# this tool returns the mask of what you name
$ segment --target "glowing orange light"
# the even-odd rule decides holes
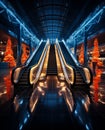
[[[11,81],[11,77],[10,79],[12,71],[10,71],[9,75],[8,75],[4,77],[4,81],[6,88],[7,95],[7,99],[10,99],[12,94],[11,85],[12,85]]]
[[[15,67],[16,65],[15,59],[14,59],[13,55],[12,46],[11,48],[12,44],[11,40],[12,39],[8,38],[6,47],[6,51],[5,52],[3,61],[6,62],[10,63],[9,64],[9,67]]]
[[[92,54],[92,62],[98,62],[98,59],[100,55],[99,53],[98,40],[99,39],[95,38],[94,43],[94,48]]]
[[[29,54],[27,54],[27,45],[23,44],[22,45],[22,52],[23,50],[21,58],[21,64],[24,64],[28,58],[29,56]]]
[[[84,48],[83,43],[80,50],[79,60],[80,64],[84,64]]]
[[[96,37],[94,40],[94,46],[92,54],[92,61],[94,76],[96,74],[96,70],[98,67],[99,66],[103,66],[103,64],[101,60],[100,62],[99,56],[100,56],[98,44],[98,39]],[[98,71],[99,71],[99,70],[98,69]]]
[[[99,96],[99,83],[101,79],[101,75],[102,71],[101,69],[96,68],[96,76],[93,77],[93,81],[94,91],[94,101],[97,102],[98,102]]]
[[[96,63],[95,70],[96,75],[93,77],[93,81],[94,91],[94,101],[97,102],[98,102],[99,98],[99,84],[101,77],[102,70],[98,68],[98,66],[102,66],[103,65],[99,58],[100,54],[99,51],[98,40],[96,37],[94,40],[94,46],[92,54],[92,62],[94,63],[95,62]]]

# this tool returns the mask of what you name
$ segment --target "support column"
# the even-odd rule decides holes
[[[17,34],[18,43],[17,46],[17,66],[20,65],[21,65],[21,25],[18,25],[18,27],[17,31],[18,29]]]
[[[87,33],[85,29],[84,40],[84,65],[86,65],[87,67],[88,61],[87,48]]]
[[[74,39],[74,54],[76,59],[77,59],[77,55],[76,50],[77,52],[77,47],[76,36]]]

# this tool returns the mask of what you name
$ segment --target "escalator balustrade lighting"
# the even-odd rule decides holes
[[[45,59],[44,63],[41,74],[40,75],[39,80],[44,80],[46,76],[47,67],[48,65],[49,53],[50,49],[50,45],[48,45],[48,49]]]
[[[91,77],[89,70],[90,69],[84,68],[83,69],[86,77],[86,81],[88,84],[92,81],[90,81]]]
[[[60,80],[65,80],[64,74],[63,74],[61,66],[60,59],[59,60],[57,49],[55,45],[55,48],[56,60],[57,65],[58,77]]]
[[[82,76],[83,79],[85,83],[89,85],[89,84],[93,83],[92,82],[93,77],[92,79],[92,73],[90,69],[90,68],[85,66],[85,67],[79,65],[79,63],[74,56],[73,53],[71,53],[69,49],[66,45],[65,41],[63,39],[63,42],[68,52],[74,61],[80,71],[79,71]],[[79,81],[79,83],[80,83],[80,82]]]
[[[19,77],[20,73],[23,68],[24,67],[20,67],[16,68],[16,69],[13,74],[13,83],[18,83],[19,79]]]
[[[74,69],[66,63],[66,62],[63,55],[60,47],[58,43],[57,44],[58,48],[58,52],[62,66],[66,80],[68,83],[69,84],[74,84]],[[67,70],[68,70],[68,71],[67,72]]]
[[[43,51],[41,56],[39,60],[37,65],[33,66],[30,70],[30,74],[29,78],[30,84],[35,84],[38,80],[40,76],[44,62],[48,49],[48,45],[49,45],[47,42],[46,44]],[[36,75],[36,76],[35,77],[35,75]]]
[[[20,74],[22,69],[28,66],[33,57],[38,50],[40,46],[43,41],[42,39],[39,44],[30,57],[27,61],[25,65],[21,66],[15,68],[12,75],[13,75],[13,81],[11,81],[15,84],[18,83],[20,77],[19,76]]]

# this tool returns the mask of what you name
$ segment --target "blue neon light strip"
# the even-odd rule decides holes
[[[14,17],[14,18],[17,22],[18,23],[20,24],[23,29],[25,29],[28,34],[32,37],[34,37],[39,43],[39,39],[26,28],[25,26],[14,14],[2,1],[0,1],[0,5],[5,9],[6,9],[7,12],[13,17]]]
[[[81,26],[80,29],[72,36],[76,36],[79,32],[82,32],[80,31],[84,29],[82,28],[84,28],[88,25],[99,15],[103,12],[104,8],[103,8],[99,10],[88,22],[84,22]]]
[[[76,31],[73,32],[67,40],[67,41],[71,40],[71,43],[74,37],[77,36],[80,32],[84,31],[85,27],[90,26],[90,24],[92,24],[93,20],[95,20],[96,17],[100,16],[103,12],[105,8],[105,6],[101,7],[101,9],[96,12],[96,10],[93,13],[93,14],[88,16],[87,19],[82,23],[79,28],[78,27]],[[99,20],[97,22],[99,22]],[[91,16],[91,19],[90,19]],[[94,15],[94,14],[96,14]],[[96,8],[97,9],[97,8]]]

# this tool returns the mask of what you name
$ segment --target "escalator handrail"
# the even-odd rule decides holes
[[[19,76],[20,76],[21,79],[22,72],[23,74],[25,70],[28,69],[29,70],[27,75],[28,79],[28,84],[31,85],[32,85],[30,82],[30,71],[35,65],[36,67],[40,66],[40,61],[41,63],[40,57],[36,64],[29,66],[25,66],[23,70],[22,68],[22,71]],[[42,53],[44,53],[43,51]],[[46,45],[45,44],[45,46],[46,46]],[[45,47],[44,46],[44,48],[45,48]],[[43,50],[44,52],[44,49]],[[36,53],[35,52],[35,54],[36,54]],[[41,57],[41,59],[42,59],[42,58]]]
[[[83,68],[76,59],[77,58],[74,58],[73,54],[70,52],[68,47],[67,47],[65,42],[64,41],[63,39],[62,41],[66,48],[69,54],[73,60],[75,64],[77,67],[77,68],[81,75],[85,83],[87,83],[86,75],[85,74]]]
[[[90,86],[93,82],[93,76],[92,71],[89,66],[87,66],[81,65],[82,69],[85,68],[89,71],[90,75],[90,82],[88,83]]]
[[[47,42],[43,50],[41,57],[39,59],[37,64],[30,66],[29,71],[28,80],[29,78],[29,83],[32,85],[32,83],[30,83],[30,75],[31,71],[33,68],[34,67],[39,67],[36,74],[37,75],[35,79],[34,78],[34,83],[33,84],[35,84],[39,78],[40,73],[42,68],[43,63],[45,59],[46,54],[47,52],[48,44]]]
[[[67,64],[67,62],[65,61],[65,63],[63,63],[64,66],[62,66],[66,80],[68,83],[73,85],[75,81],[75,68],[72,66]],[[64,69],[65,69],[65,67],[67,67],[67,68],[69,67],[72,68],[73,71],[74,78],[73,78],[74,80],[73,80],[73,83],[69,82],[69,78],[68,78],[68,75],[66,74]],[[62,52],[58,42],[58,53],[60,57],[61,57],[60,60],[66,60],[62,57]],[[64,67],[64,66],[66,66]],[[57,43],[56,43],[57,44]],[[63,62],[64,62],[64,61]],[[65,64],[66,63],[66,64]]]
[[[90,78],[90,83],[89,84],[91,84],[93,79],[92,73],[90,68],[88,66],[84,66],[80,65],[78,61],[74,58],[73,54],[70,52],[68,47],[67,47],[65,42],[64,41],[63,39],[62,41],[64,44],[68,52],[72,58],[78,68],[79,71],[82,77],[86,84],[87,83],[88,84],[87,82],[86,75],[85,76],[84,68],[87,68],[89,70],[91,79]]]
[[[18,82],[26,68],[27,68],[33,57],[36,53],[41,45],[43,41],[41,40],[39,44],[36,49],[35,49],[33,53],[27,62],[29,63],[22,65],[21,65],[14,68],[12,72],[11,79],[12,83],[14,84],[18,83]],[[18,75],[18,79],[17,80],[16,79],[14,83],[14,74],[18,68],[19,70],[20,68],[20,71]]]

